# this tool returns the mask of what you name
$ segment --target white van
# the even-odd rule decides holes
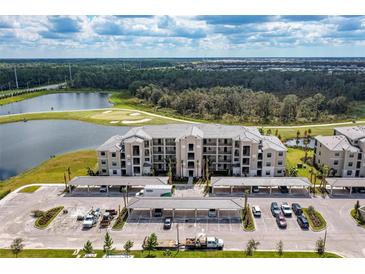
[[[136,194],[137,197],[171,197],[172,195],[172,185],[146,185],[142,190],[137,193]]]

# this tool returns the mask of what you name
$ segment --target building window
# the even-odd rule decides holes
[[[101,163],[102,165],[106,165],[106,161],[104,160],[102,160]]]
[[[102,173],[107,173],[107,170],[106,169],[102,169]]]
[[[271,166],[271,162],[266,162],[266,167],[270,167]]]
[[[139,165],[140,163],[140,158],[133,158],[133,164],[135,165]]]
[[[250,158],[243,158],[242,160],[242,164],[245,165],[249,165],[250,163]]]
[[[114,152],[112,152],[112,157],[116,157],[116,153]]]
[[[338,165],[338,160],[334,160],[334,165]]]
[[[354,154],[352,152],[349,156],[349,158],[353,158],[354,156]]]
[[[353,162],[349,162],[348,165],[350,167],[352,167],[353,166]]]
[[[149,147],[149,141],[145,141],[144,144],[145,147]]]
[[[117,175],[117,170],[113,170],[113,175]]]
[[[150,161],[150,158],[145,158],[145,161],[148,162]]]
[[[140,167],[135,167],[133,168],[134,174],[140,174]]]
[[[190,144],[188,145],[189,151],[193,151],[194,149],[194,144]]]
[[[116,166],[117,164],[117,163],[113,161],[112,164],[112,166]]]
[[[279,152],[278,155],[278,156],[282,157],[280,156],[283,156],[283,152]]]
[[[352,171],[350,170],[348,170],[347,173],[348,176],[351,176],[352,175]]]
[[[339,151],[338,153],[337,151],[335,154],[336,157],[339,157],[340,155]]]
[[[278,170],[277,172],[278,174],[282,174],[282,170]]]
[[[271,172],[270,171],[266,171],[266,173],[265,174],[269,176],[270,174],[271,176]]]
[[[321,155],[321,151],[318,152],[319,156]]]
[[[105,156],[107,154],[103,151],[99,153],[102,155],[100,156]]]
[[[272,154],[271,153],[267,153],[267,158],[271,158]]]
[[[280,166],[284,163],[282,161],[278,161],[278,165]]]

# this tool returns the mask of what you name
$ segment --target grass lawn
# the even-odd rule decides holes
[[[20,190],[19,192],[22,193],[32,193],[39,189],[41,186],[28,186],[30,187],[26,187]]]
[[[350,213],[351,217],[356,221],[359,226],[365,229],[365,221],[363,221],[359,220],[356,216],[356,212],[355,209],[352,209]]]
[[[63,209],[64,207],[62,206],[58,206],[60,207],[57,207],[47,210],[44,215],[36,219],[35,223],[35,227],[36,227],[40,229],[44,229],[48,227],[50,223],[54,220]]]
[[[18,253],[18,258],[75,258],[75,256],[73,256],[74,250],[48,249],[24,249],[19,255]],[[12,253],[10,249],[0,249],[0,258],[13,258],[15,257],[13,253]]]
[[[321,231],[326,228],[326,224],[327,225],[325,220],[321,214],[320,212],[316,211],[314,213],[315,217],[317,217],[319,221],[319,223],[317,226],[309,216],[308,212],[308,208],[303,208],[303,212],[309,223],[311,229],[316,232]]]
[[[164,251],[151,251],[151,257],[154,258],[341,258],[338,254],[326,252],[322,257],[315,252],[284,252],[283,256],[280,257],[275,251],[256,251],[253,256],[246,256],[245,251],[171,251],[171,257],[164,256]],[[42,249],[25,249],[17,256],[20,258],[76,258],[73,254],[75,250],[64,250]],[[135,258],[148,258],[148,251],[134,250],[130,251],[130,255],[134,255]],[[13,258],[15,257],[10,249],[0,249],[0,258]],[[101,250],[95,250],[96,257],[100,258],[104,256],[104,252]],[[125,254],[121,251],[114,251],[113,254]],[[79,253],[81,259],[84,255],[82,249]]]
[[[48,91],[38,91],[40,92],[36,92],[25,94],[20,95],[6,98],[2,99],[0,99],[0,106],[16,102],[21,101],[32,98],[47,94],[51,93]]]
[[[84,151],[78,151],[60,155],[46,161],[40,165],[19,175],[0,182],[0,194],[8,190],[12,191],[24,185],[36,183],[64,183],[64,173],[68,167],[70,167],[71,173],[71,177],[86,175],[87,173],[87,167],[95,168],[97,163],[96,154],[95,150],[86,150]]]
[[[178,251],[171,251],[171,258],[280,258],[276,251],[256,251],[253,256],[247,256],[244,251]],[[331,253],[326,253],[323,257],[314,252],[285,252],[281,258],[338,258],[341,256]],[[129,253],[137,258],[144,258],[148,257],[148,251],[132,251]],[[152,251],[150,257],[161,258],[169,258],[166,256],[164,256],[163,251]]]
[[[296,168],[298,171],[298,177],[307,177],[310,181],[310,173],[309,171],[312,167],[315,172],[319,171],[314,167],[304,163],[302,160],[305,156],[305,152],[303,149],[295,148],[288,148],[288,150],[286,156],[286,169],[290,170],[292,168]],[[307,157],[313,157],[313,150],[308,150]],[[297,168],[297,165],[299,163],[300,163],[304,166],[301,168]],[[316,178],[316,185],[319,185],[320,181]],[[313,178],[315,177],[314,175]]]

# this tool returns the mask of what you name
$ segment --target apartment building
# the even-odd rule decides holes
[[[284,176],[285,170],[285,159],[287,149],[276,136],[262,136],[256,127],[231,126],[212,124],[173,124],[169,125],[136,127],[132,128],[123,136],[113,136],[97,149],[99,169],[100,175],[131,176],[166,174],[170,167],[175,177],[202,177],[207,165],[212,174],[240,176]]]
[[[314,162],[319,166],[325,164],[330,168],[330,176],[353,177],[365,177],[365,158],[363,155],[365,151],[365,126],[354,126],[352,127],[339,127],[334,129],[334,136],[317,136],[315,145]]]

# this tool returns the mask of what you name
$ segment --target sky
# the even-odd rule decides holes
[[[255,16],[248,16],[0,16],[0,58],[104,58],[157,57],[365,57],[365,16]]]

